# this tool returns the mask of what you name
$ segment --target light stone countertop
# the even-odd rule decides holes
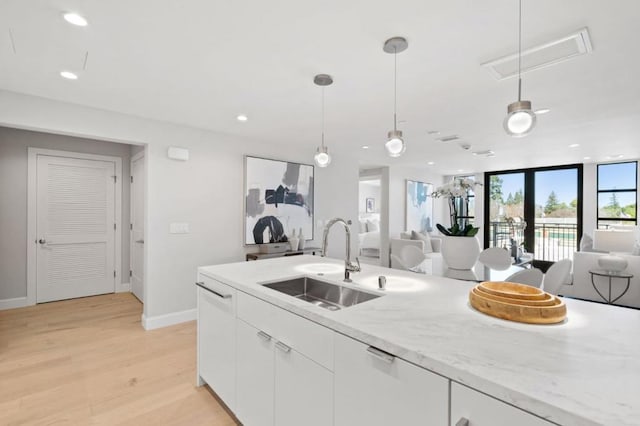
[[[411,362],[561,425],[640,425],[640,311],[565,298],[568,314],[567,322],[557,325],[528,325],[497,319],[478,312],[469,306],[467,297],[473,283],[367,265],[362,266],[363,272],[352,275],[354,287],[377,291],[377,276],[387,276],[387,289],[382,297],[338,311],[328,311],[258,284],[306,275],[342,284],[344,261],[312,256],[295,256],[283,258],[200,267],[198,271],[256,297],[365,343],[379,348]]]

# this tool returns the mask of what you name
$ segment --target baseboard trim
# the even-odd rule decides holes
[[[29,306],[29,304],[26,297],[20,297],[18,298],[4,299],[0,299],[0,310],[5,310],[24,307]]]
[[[142,325],[145,330],[151,330],[166,327],[173,325],[195,320],[197,317],[197,309],[191,309],[157,316],[147,317],[143,313],[141,319]]]
[[[132,291],[131,290],[131,284],[129,283],[119,283],[121,284],[116,284],[115,293],[128,292]]]

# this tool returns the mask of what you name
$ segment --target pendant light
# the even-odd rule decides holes
[[[390,157],[399,157],[406,151],[406,145],[403,139],[402,131],[397,129],[397,54],[405,51],[408,47],[408,43],[406,39],[401,37],[393,37],[384,43],[383,50],[387,53],[394,54],[394,127],[392,131],[388,132],[388,138],[385,144],[385,149]]]
[[[530,101],[526,101],[521,100],[521,76],[522,24],[522,0],[519,0],[519,30],[518,41],[519,45],[518,50],[518,101],[508,105],[508,113],[503,123],[505,131],[511,136],[516,137],[521,137],[525,136],[535,127],[536,121],[536,115],[532,110],[532,106]]]
[[[324,143],[324,126],[325,122],[324,115],[324,88],[332,84],[333,80],[331,76],[326,74],[319,74],[314,77],[314,83],[322,88],[322,127],[321,146],[317,147],[316,153],[314,157],[314,161],[317,166],[323,168],[327,167],[331,162],[331,157],[328,152],[328,150]]]

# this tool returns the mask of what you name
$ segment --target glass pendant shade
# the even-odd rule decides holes
[[[390,157],[399,157],[404,153],[406,149],[406,145],[402,137],[402,131],[397,130],[393,130],[388,133],[388,139],[385,144],[385,148],[387,152]]]
[[[511,136],[516,137],[522,137],[527,135],[536,125],[536,114],[531,110],[531,101],[518,101],[508,105],[508,113],[503,122],[505,131]]]
[[[328,152],[327,146],[323,146],[318,148],[316,153],[314,157],[314,161],[317,166],[321,168],[327,167],[331,162],[331,157]]]

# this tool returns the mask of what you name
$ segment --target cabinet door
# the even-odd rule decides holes
[[[369,426],[408,425],[448,425],[448,391],[449,387],[447,379],[395,357],[385,355],[360,342],[336,333],[335,338],[335,367],[334,371],[335,391],[334,405],[335,413],[335,426],[365,425]]]
[[[232,411],[235,405],[236,381],[235,373],[236,369],[236,336],[235,331],[234,290],[218,282],[214,293],[198,286],[198,320],[197,324],[198,342],[198,374],[225,403]]]
[[[279,426],[327,426],[333,424],[333,373],[295,350],[289,348],[281,342],[277,342],[275,353],[275,423]]]
[[[242,423],[247,426],[274,426],[274,349],[273,340],[270,336],[239,319],[236,320],[237,339],[237,397],[235,414]]]
[[[553,424],[529,413],[514,407],[462,385],[452,382],[451,389],[451,426],[550,426]]]

